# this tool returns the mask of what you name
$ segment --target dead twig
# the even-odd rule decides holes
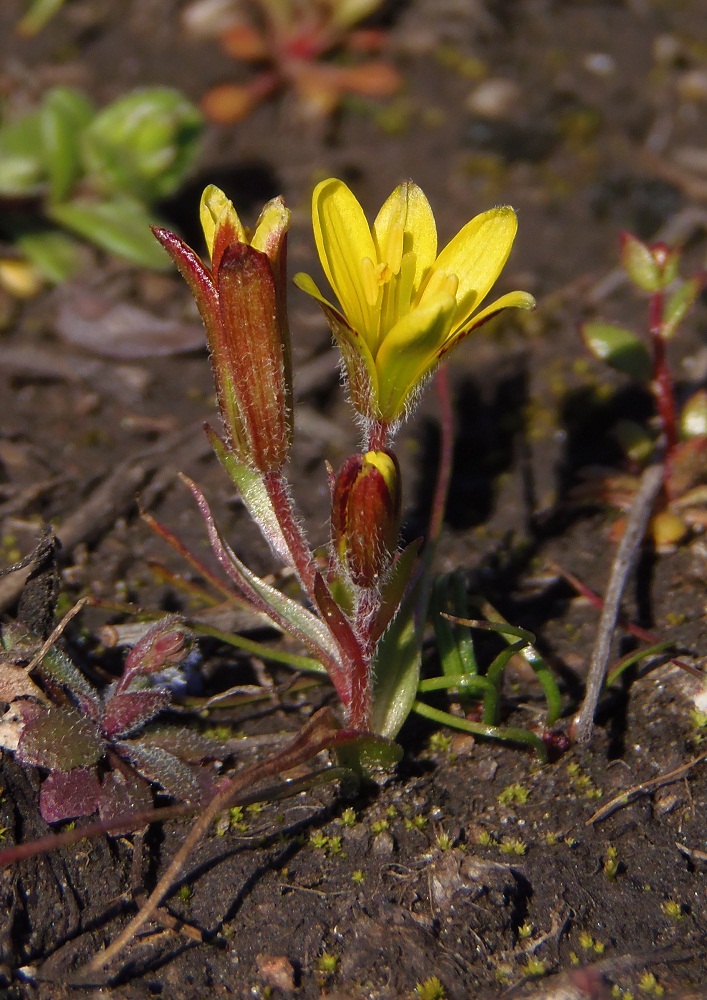
[[[635,801],[643,795],[650,793],[659,788],[679,781],[695,766],[707,759],[707,751],[692,760],[668,773],[641,783],[621,793],[594,813],[587,821],[587,826],[602,821],[619,809]]]
[[[655,464],[648,467],[642,476],[639,488],[631,508],[624,533],[613,563],[590,665],[584,701],[572,727],[573,738],[580,744],[587,744],[592,737],[594,715],[603,684],[610,655],[612,638],[618,620],[620,603],[630,572],[638,553],[655,501],[663,482],[664,471],[662,465]]]

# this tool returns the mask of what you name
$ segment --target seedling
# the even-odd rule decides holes
[[[447,995],[444,987],[438,977],[432,976],[425,980],[416,984],[415,989],[416,996],[421,1000],[446,1000]]]
[[[610,845],[607,849],[602,869],[606,877],[611,881],[615,880],[621,869],[621,863],[618,858],[618,852],[616,848]]]
[[[497,797],[498,802],[503,805],[523,805],[528,801],[529,791],[522,785],[517,783],[506,786]]]
[[[253,76],[246,84],[225,83],[211,89],[203,98],[202,106],[208,117],[217,122],[230,123],[242,120],[260,103],[282,91],[293,90],[308,117],[323,116],[332,112],[344,96],[349,94],[375,98],[390,96],[401,86],[401,77],[390,63],[381,58],[360,58],[379,52],[385,45],[385,34],[379,29],[355,30],[356,26],[382,5],[382,0],[338,0],[316,4],[303,0],[256,0],[238,11],[215,26],[220,47],[226,54],[253,67]],[[186,24],[201,34],[211,34],[202,29],[198,0],[186,14]]]
[[[30,268],[45,281],[59,282],[71,275],[81,261],[76,236],[142,267],[165,269],[169,261],[150,237],[149,226],[158,221],[153,206],[176,192],[196,162],[203,122],[200,112],[177,91],[163,86],[132,91],[99,112],[84,93],[71,87],[58,87],[47,92],[37,110],[16,119],[6,118],[0,127],[0,204],[2,208],[2,235],[15,245],[19,258],[5,256],[0,262],[0,280],[10,288],[30,293],[36,286],[18,267]]]
[[[681,250],[661,244],[649,245],[624,232],[621,243],[621,262],[628,277],[635,287],[649,296],[648,315],[648,344],[629,329],[601,321],[583,323],[582,334],[586,345],[595,356],[650,390],[654,404],[658,433],[633,421],[623,421],[616,427],[616,435],[624,452],[627,466],[626,474],[607,473],[576,491],[578,497],[601,500],[622,511],[629,509],[637,492],[641,470],[658,458],[663,468],[662,488],[653,510],[649,531],[658,549],[669,549],[686,539],[692,530],[707,526],[707,392],[699,390],[682,403],[678,402],[674,380],[668,364],[667,349],[704,286],[706,275],[702,271],[684,280],[679,278]]]
[[[121,678],[100,692],[54,644],[43,652],[41,642],[21,624],[6,624],[2,629],[3,675],[31,673],[35,681],[13,701],[2,723],[2,746],[13,751],[18,762],[47,771],[40,790],[40,812],[46,821],[52,823],[89,815],[97,810],[103,819],[133,811],[143,811],[152,805],[151,785],[155,785],[179,801],[197,803],[214,794],[216,787],[213,777],[196,763],[217,751],[183,727],[147,728],[150,723],[171,704],[172,692],[158,679],[161,671],[180,662],[188,650],[189,636],[178,618],[168,616],[150,628],[128,653]]]

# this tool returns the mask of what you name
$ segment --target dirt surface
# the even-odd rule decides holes
[[[331,785],[251,811],[197,849],[167,910],[204,939],[156,924],[91,986],[69,986],[71,974],[116,935],[134,909],[133,893],[151,888],[186,835],[183,821],[133,837],[86,841],[0,873],[0,997],[280,997],[397,998],[435,995],[428,981],[437,976],[449,1000],[515,995],[608,998],[611,983],[638,996],[707,997],[707,771],[704,761],[594,823],[594,811],[624,791],[674,771],[705,752],[691,714],[700,681],[672,664],[638,673],[602,706],[590,752],[572,749],[544,768],[523,751],[458,736],[443,739],[418,719],[404,728],[399,769],[355,794]],[[463,569],[510,621],[531,629],[562,682],[568,712],[577,704],[598,617],[557,575],[556,563],[603,593],[615,549],[607,534],[613,515],[571,506],[568,494],[582,466],[616,459],[609,430],[619,416],[645,412],[646,402],[584,355],[576,323],[594,312],[641,327],[646,306],[615,275],[619,231],[681,239],[693,268],[705,260],[705,163],[707,144],[707,38],[702,0],[601,2],[414,0],[389,11],[390,57],[406,77],[403,95],[386,104],[347,104],[327,122],[303,121],[290,94],[264,106],[239,127],[209,129],[198,178],[165,212],[191,238],[200,191],[208,180],[221,184],[251,222],[265,199],[282,192],[294,212],[289,251],[292,269],[317,272],[307,214],[312,185],[327,175],[346,178],[371,216],[400,179],[411,175],[432,201],[442,241],[479,210],[511,203],[521,216],[518,240],[498,290],[526,288],[538,297],[538,313],[504,320],[456,353],[451,368],[458,432],[454,477],[438,569]],[[181,606],[175,592],[156,581],[146,563],[156,557],[178,572],[185,567],[137,517],[134,492],[201,557],[208,558],[204,527],[175,474],[182,469],[201,483],[239,555],[257,572],[273,567],[201,434],[200,424],[215,415],[206,353],[113,357],[69,345],[64,334],[87,292],[196,324],[186,290],[175,275],[145,275],[89,252],[82,279],[22,305],[0,333],[0,520],[5,564],[32,550],[41,520],[52,520],[63,543],[63,590],[159,608]],[[177,0],[72,0],[37,40],[21,42],[11,33],[24,5],[5,0],[0,11],[0,83],[12,100],[29,101],[59,81],[84,85],[100,104],[147,82],[179,85],[191,98],[245,71],[180,28]],[[337,389],[336,362],[318,311],[293,289],[291,309],[299,414],[290,476],[314,541],[326,541],[326,458],[336,466],[357,444],[347,404]],[[707,645],[705,539],[698,537],[674,553],[642,558],[624,603],[626,613],[677,645],[697,667]],[[305,695],[275,696],[262,707],[217,712],[209,722],[254,737],[238,763],[255,759],[331,696],[323,686]],[[412,538],[425,524],[438,436],[434,394],[430,392],[398,442],[407,489],[407,531]],[[34,839],[48,830],[36,811],[39,777],[4,755],[0,823],[6,841]],[[204,691],[282,679],[213,644],[203,649]],[[701,301],[674,351],[682,389],[707,377],[703,344],[707,310]],[[508,718],[520,726],[543,709],[539,693],[524,674],[508,673]],[[489,119],[483,113],[479,84],[499,79],[514,85]],[[0,579],[0,602],[10,615],[18,595],[16,575]],[[86,645],[107,614],[91,612],[74,643]]]

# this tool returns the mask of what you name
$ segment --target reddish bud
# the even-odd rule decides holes
[[[388,568],[397,547],[400,518],[401,495],[399,469],[395,456],[389,451],[370,451],[352,456],[345,462],[337,477],[333,492],[331,525],[334,550],[345,572],[356,587],[375,588]]]

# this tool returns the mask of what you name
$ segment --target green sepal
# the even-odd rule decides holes
[[[139,266],[157,270],[168,270],[171,265],[168,257],[154,239],[149,228],[156,221],[140,203],[128,198],[117,197],[111,200],[99,201],[80,199],[48,207],[48,215],[53,221],[75,233],[102,249],[122,257]]]
[[[598,358],[617,370],[642,382],[649,382],[652,376],[652,361],[648,349],[638,337],[626,328],[602,322],[589,322],[583,324],[581,330],[583,338],[589,350]]]

